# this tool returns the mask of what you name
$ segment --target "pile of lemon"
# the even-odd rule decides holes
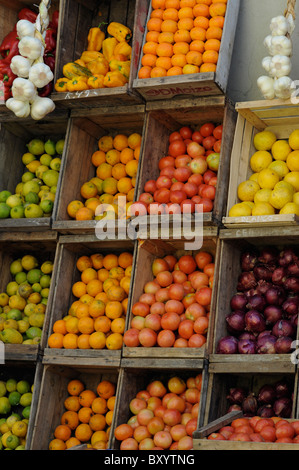
[[[25,450],[28,427],[33,393],[33,384],[31,385],[26,379],[17,380],[13,377],[6,380],[0,380],[0,450]]]
[[[21,258],[15,259],[10,265],[10,272],[12,276],[12,280],[6,285],[6,290],[0,293],[0,339],[3,343],[16,344],[39,344],[42,334],[42,329],[44,324],[46,308],[49,296],[53,265],[52,260],[47,260],[42,263],[39,262],[36,257],[30,254],[26,254]]]
[[[277,214],[294,214],[299,216],[299,129],[296,129],[290,134],[288,139],[278,139],[274,132],[267,130],[259,132],[255,135],[253,143],[256,151],[251,157],[249,162],[252,175],[245,181],[238,185],[237,195],[240,202],[232,206],[229,212],[229,217],[256,216],[267,216]]]

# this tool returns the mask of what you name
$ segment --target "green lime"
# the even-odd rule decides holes
[[[12,319],[17,321],[22,319],[22,312],[20,310],[16,309],[11,309],[7,314],[7,319]]]
[[[21,177],[22,183],[26,184],[24,183],[31,181],[35,176],[35,174],[29,171],[25,171],[27,172],[23,173],[22,178]]]
[[[23,271],[20,272],[15,275],[15,282],[19,283],[17,284],[21,284],[23,283],[27,280],[27,276],[25,272]]]
[[[43,200],[39,203],[41,204],[39,204],[44,214],[50,214],[52,212],[53,208],[53,201],[46,199]]]
[[[7,294],[10,296],[17,294],[19,286],[18,282],[12,281],[7,284],[6,289]]]
[[[34,283],[32,286],[33,293],[34,292],[40,293],[42,289],[41,285],[39,284],[41,283]]]
[[[40,293],[41,293],[42,298],[44,298],[48,299],[49,295],[49,288],[43,288]]]
[[[11,209],[10,213],[10,217],[13,219],[17,219],[24,218],[25,216],[25,209],[23,205],[19,205],[21,206],[16,206]]]
[[[36,268],[29,270],[27,274],[27,281],[31,284],[39,283],[42,276],[42,273],[40,269]]]
[[[15,447],[18,447],[20,442],[19,437],[12,434],[11,435],[7,437],[6,441],[6,445],[9,449],[13,450],[17,448]]]
[[[43,212],[40,206],[36,204],[29,204],[25,209],[25,217],[28,218],[38,218],[43,217]]]
[[[28,419],[29,419],[31,407],[30,405],[25,407],[24,407],[22,411],[22,414],[23,418]]]
[[[44,144],[44,142],[40,139],[32,139],[27,145],[28,151],[34,155],[41,155],[43,154],[45,149]]]
[[[59,172],[55,170],[51,169],[49,169],[43,173],[43,177],[42,177],[44,184],[50,187],[55,186],[57,185],[59,176]]]
[[[17,391],[22,395],[30,391],[30,386],[29,382],[25,380],[20,380],[22,381],[17,382]]]
[[[45,143],[44,147],[47,154],[51,156],[55,155],[56,151],[56,147],[55,142],[50,139],[48,139]]]
[[[61,139],[56,142],[56,151],[60,156],[63,152],[65,140],[63,139]]]
[[[7,190],[4,190],[0,192],[0,203],[5,203],[8,197],[12,195],[12,193],[11,192]]]
[[[9,217],[10,213],[10,206],[5,203],[0,203],[0,219],[5,219]]]
[[[48,288],[50,286],[51,280],[51,276],[47,274],[43,274],[40,278],[39,282],[42,288]]]
[[[9,397],[8,395],[9,402],[11,406],[15,406],[19,404],[20,402],[21,394],[17,391],[12,391],[14,392],[10,392]]]
[[[10,271],[12,275],[15,275],[23,271],[22,262],[21,264],[21,259],[19,259],[12,261],[12,263],[10,265]]]
[[[25,201],[29,203],[33,203],[38,204],[39,202],[39,197],[37,193],[32,191],[29,191],[29,193],[27,193],[25,197]]]
[[[42,332],[41,328],[40,327],[32,326],[26,332],[26,336],[27,334],[28,339],[41,338]]]
[[[43,154],[40,158],[40,162],[41,164],[49,167],[52,159],[52,156],[50,154],[47,153]]]
[[[30,406],[32,401],[32,393],[30,392],[28,392],[21,395],[20,400],[20,405],[22,405],[24,407]]]

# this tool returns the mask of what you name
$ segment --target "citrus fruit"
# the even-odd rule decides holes
[[[21,262],[21,259],[16,259],[18,260],[14,260],[10,265],[10,270],[11,274],[15,276],[17,274],[23,270]]]
[[[282,207],[286,204],[293,201],[293,193],[289,188],[281,186],[279,187],[275,186],[271,194],[269,199],[269,203],[276,209],[282,209]]]
[[[35,204],[29,204],[25,209],[24,216],[25,214],[25,218],[39,218],[43,216],[43,211],[41,207],[39,205]]]
[[[291,151],[287,157],[286,164],[290,171],[299,171],[299,150],[293,150],[292,153]]]
[[[251,216],[252,212],[252,210],[249,205],[243,202],[241,203],[236,204],[230,209],[229,213],[229,217],[236,217]]]
[[[5,414],[9,413],[11,409],[11,405],[10,405],[8,397],[3,396],[3,397],[0,398],[0,414]]]
[[[18,405],[20,401],[21,395],[20,393],[16,391],[11,391],[8,397],[8,398],[11,405],[14,406]]]
[[[293,150],[299,150],[299,129],[296,129],[290,134],[288,142],[290,146]]]
[[[0,219],[4,219],[9,217],[11,208],[5,203],[0,203]]]
[[[288,203],[281,209],[279,213],[282,214],[294,214],[298,216],[299,216],[299,205],[293,202],[289,202],[291,203]]]
[[[17,388],[17,381],[13,378],[11,378],[6,381],[6,388],[8,392],[12,392],[16,390]]]
[[[260,150],[256,152],[255,152],[250,159],[250,166],[253,172],[258,173],[262,170],[268,167],[272,161],[272,156],[270,152],[264,150]]]
[[[44,152],[44,142],[40,139],[33,139],[27,144],[28,152],[34,155],[42,155]]]
[[[246,201],[252,201],[254,200],[254,196],[255,194],[260,188],[259,184],[254,181],[250,180],[247,180],[239,184],[238,189],[238,195],[239,199],[243,202]]]
[[[28,425],[23,421],[19,420],[14,423],[12,427],[12,433],[17,436],[20,437],[25,437],[27,432]]]
[[[22,411],[22,415],[24,419],[29,419],[31,409],[30,404],[29,406],[25,406]]]
[[[265,188],[273,189],[276,183],[278,183],[280,179],[278,174],[275,171],[268,168],[266,168],[259,172],[258,183],[260,187],[260,188],[264,189]]]
[[[62,155],[64,147],[65,141],[64,139],[61,139],[57,141],[55,147],[56,153],[59,153],[57,154]]]
[[[288,155],[292,150],[290,146],[286,140],[277,140],[273,145],[271,149],[272,157],[273,155],[274,160],[285,161],[286,161]]]
[[[22,381],[18,381],[16,387],[17,390],[21,395],[30,391],[30,386],[29,382],[25,380],[20,380]]]
[[[278,160],[274,160],[268,167],[268,168],[273,170],[279,175],[280,179],[283,179],[290,170],[286,162]]]
[[[270,150],[277,139],[275,134],[273,132],[269,131],[261,131],[255,135],[254,140],[253,142],[256,149],[259,150]]]
[[[20,401],[20,405],[22,405],[24,407],[30,406],[32,401],[32,394],[31,392],[27,392],[22,395],[21,396]]]
[[[299,172],[294,171],[290,171],[284,178],[283,181],[290,183],[294,188],[296,192],[299,191]]]
[[[256,204],[252,210],[252,216],[272,215],[275,214],[275,211],[272,205],[266,202],[260,202]]]
[[[12,450],[13,450],[18,446],[20,441],[18,436],[11,434],[6,439],[6,447]]]
[[[257,191],[254,196],[254,202],[255,204],[263,202],[269,202],[269,200],[272,190],[268,188],[264,188]]]

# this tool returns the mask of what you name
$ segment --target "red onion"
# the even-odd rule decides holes
[[[236,388],[230,388],[229,393],[226,398],[232,404],[242,404],[242,403],[246,396],[246,392],[243,388],[239,387],[234,387]]]
[[[274,264],[276,263],[278,259],[279,253],[278,249],[275,247],[266,247],[262,249],[259,258],[258,256],[258,260],[260,263],[269,264]]]
[[[269,335],[265,335],[260,338],[260,336],[257,340],[257,353],[260,354],[274,354],[276,353],[275,349],[276,337],[270,334]]]
[[[257,257],[258,255],[256,251],[254,250],[250,251],[247,251],[241,254],[241,258],[240,259],[241,263],[241,267],[242,271],[252,271],[257,261]]]
[[[249,332],[245,332],[241,334],[238,339],[239,339],[239,341],[244,339],[249,340],[255,341],[256,339],[255,335]]]
[[[290,320],[286,320],[282,319],[282,320],[277,321],[274,325],[272,329],[272,334],[277,337],[288,336],[292,337],[295,333],[295,329],[293,324],[292,324]]]
[[[238,343],[238,352],[241,354],[255,354],[256,352],[256,342],[251,339],[240,339]]]
[[[251,394],[247,397],[246,397],[242,404],[242,409],[245,415],[246,414],[248,416],[253,416],[256,414],[258,406],[257,399],[252,395],[254,394]]]
[[[292,401],[290,398],[284,397],[276,400],[273,406],[273,409],[276,416],[283,418],[288,418],[291,416],[292,410]]]
[[[280,380],[274,384],[275,393],[277,398],[289,397],[290,393],[290,389],[288,383],[284,380]]]
[[[265,330],[266,326],[265,320],[262,314],[256,310],[251,310],[247,312],[245,316],[246,330],[253,333],[259,333]]]
[[[245,314],[243,311],[237,310],[239,311],[235,311],[230,314],[226,316],[226,321],[229,328],[232,332],[240,332],[244,331],[245,327]]]
[[[268,282],[263,280],[259,280],[257,285],[256,292],[264,296],[267,291],[272,285],[272,284]]]
[[[293,250],[291,249],[286,249],[282,251],[281,251],[279,255],[278,262],[280,266],[284,266],[285,267],[292,263],[292,262],[296,261],[297,258]]]
[[[254,267],[253,271],[254,275],[257,280],[261,280],[270,281],[272,280],[272,270],[269,266],[262,264],[258,264]]]
[[[299,298],[298,296],[294,296],[292,297],[288,297],[282,305],[282,308],[285,314],[289,315],[287,316],[292,316],[298,314],[299,308]]]
[[[274,285],[282,285],[285,283],[287,276],[286,269],[283,267],[278,267],[273,271],[271,279]]]
[[[268,305],[264,310],[264,312],[263,313],[266,320],[266,324],[269,325],[273,325],[283,317],[283,313],[282,309],[278,306],[274,305]]]
[[[293,339],[289,337],[283,336],[278,338],[275,344],[275,349],[277,354],[288,354],[290,353],[292,349],[292,345]]]
[[[238,347],[238,340],[233,336],[228,336],[224,337],[218,342],[217,351],[218,354],[233,354],[237,353]]]
[[[257,415],[261,417],[262,418],[270,418],[274,416],[275,416],[275,414],[272,405],[268,404],[270,405],[262,405],[257,411]]]
[[[238,279],[238,281],[237,290],[242,292],[255,288],[257,284],[257,282],[252,271],[248,272],[245,272],[241,273]]]
[[[245,294],[243,293],[236,293],[231,299],[230,304],[231,308],[233,311],[238,310],[244,310],[246,306],[247,302],[247,298]]]
[[[299,293],[299,278],[295,277],[290,277],[285,280],[284,285],[285,289],[291,292],[298,293]]]
[[[268,385],[263,385],[259,391],[257,399],[260,404],[273,404],[276,398],[275,390],[274,386]]]
[[[271,335],[271,330],[265,330],[260,333],[258,335],[257,339],[259,339],[265,336],[267,336]]]
[[[234,404],[232,405],[231,405],[227,411],[228,413],[232,411],[242,411],[242,409],[240,405]]]
[[[299,275],[299,263],[297,262],[293,262],[295,263],[290,264],[287,269],[289,275],[298,277]]]
[[[282,287],[280,286],[274,286],[274,285],[268,289],[265,295],[265,299],[268,305],[282,305],[285,299],[285,293]]]
[[[266,305],[266,302],[263,296],[259,294],[255,294],[249,298],[249,301],[247,305],[247,308],[251,310],[256,310],[262,313]]]
[[[291,323],[293,324],[296,329],[297,329],[298,323],[298,314],[291,316],[290,319]]]

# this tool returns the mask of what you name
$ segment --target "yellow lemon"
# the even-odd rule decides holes
[[[276,183],[277,184],[278,183],[280,179],[278,174],[275,171],[268,168],[264,168],[259,174],[258,181],[260,188],[268,188],[273,189]]]
[[[275,211],[272,205],[266,202],[261,202],[256,204],[252,211],[252,216],[272,215],[275,214]]]
[[[291,202],[289,203],[288,203],[281,209],[279,213],[282,214],[294,214],[298,216],[299,216],[299,205],[295,203]]]
[[[295,190],[292,184],[284,180],[281,180],[283,181],[279,181],[275,186],[274,189],[284,187],[282,188],[287,188],[288,190],[294,194],[295,192]]]
[[[293,195],[293,199],[292,203],[293,202],[297,204],[299,204],[299,192],[295,192]]]
[[[238,189],[238,197],[242,202],[247,201],[252,201],[254,200],[254,196],[255,194],[260,188],[259,184],[254,181],[248,180],[245,181],[239,184]]]
[[[283,181],[290,183],[294,188],[296,192],[299,191],[299,171],[291,171],[284,177]]]
[[[254,199],[254,203],[256,204],[261,203],[268,203],[272,190],[268,188],[264,188],[259,190],[255,193]]]
[[[288,155],[292,150],[289,144],[286,140],[277,140],[273,145],[271,149],[272,155],[274,159],[274,160],[285,161],[286,161]]]
[[[255,135],[254,140],[254,145],[257,150],[270,150],[277,139],[276,135],[273,132],[264,130],[260,132]]]
[[[30,172],[35,173],[38,167],[41,166],[41,162],[38,160],[35,160],[31,161],[28,165],[27,163],[26,167]]]
[[[268,167],[273,160],[270,152],[264,150],[260,150],[256,152],[255,152],[250,159],[250,166],[253,172],[258,173],[262,170]]]
[[[244,203],[240,203],[233,205],[229,212],[229,217],[237,217],[250,216],[252,215],[252,211],[249,205],[243,202]]]
[[[299,129],[295,129],[290,135],[289,138],[289,143],[290,147],[294,150],[299,150]]]
[[[254,173],[250,176],[249,180],[251,181],[255,181],[257,184],[258,180],[258,173]]]
[[[245,204],[250,205],[248,206],[252,209],[254,206],[255,205],[254,202],[250,201],[244,201],[243,204]]]
[[[27,432],[27,429],[28,427],[26,423],[22,421],[17,421],[13,424],[12,429],[12,433],[17,436],[20,437],[25,437]]]
[[[286,204],[293,201],[293,193],[289,188],[285,187],[275,187],[271,193],[270,200],[269,198],[269,203],[276,209],[280,209]]]
[[[294,151],[290,152],[287,158],[286,163],[290,171],[299,171],[299,150],[292,150]]]
[[[280,179],[283,179],[286,175],[290,171],[288,166],[286,162],[276,160],[278,161],[273,161],[268,167],[268,168],[273,170],[279,175]]]

